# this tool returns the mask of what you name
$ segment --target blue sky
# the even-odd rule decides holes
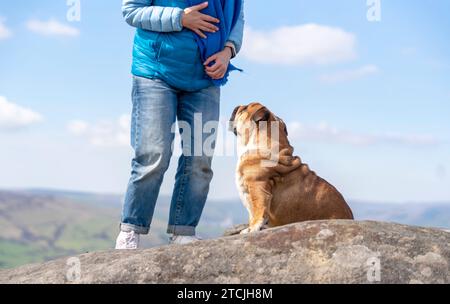
[[[286,0],[281,3],[246,0],[247,27],[243,52],[234,63],[246,71],[235,75],[224,89],[221,109],[223,117],[228,117],[235,106],[257,100],[264,103],[291,125],[292,142],[298,154],[320,175],[338,187],[346,198],[381,202],[428,201],[450,201],[450,60],[449,56],[450,36],[449,1],[437,0],[431,2],[402,0],[392,1],[381,0],[381,22],[369,22],[366,16],[368,8],[365,0],[329,1]],[[38,187],[123,193],[128,179],[131,151],[127,144],[126,121],[131,109],[130,91],[131,87],[130,68],[133,31],[123,20],[120,12],[121,1],[81,0],[81,22],[66,21],[67,6],[65,0],[24,1],[26,0],[0,2],[0,188],[19,188]],[[215,161],[216,178],[212,184],[211,198],[236,198],[238,192],[234,188],[234,157],[218,156]],[[174,167],[168,172],[162,191],[167,195],[172,189]]]

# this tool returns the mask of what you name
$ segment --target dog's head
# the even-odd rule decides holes
[[[278,128],[281,137],[287,137],[288,134],[286,125],[283,120],[278,117],[262,104],[255,102],[245,106],[239,106],[235,108],[230,119],[229,129],[237,136],[242,136],[248,133],[248,136],[252,136],[255,132],[259,132],[262,127],[269,128]]]

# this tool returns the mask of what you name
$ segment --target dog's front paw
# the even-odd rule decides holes
[[[251,230],[250,228],[247,228],[243,230],[239,233],[242,234],[248,234],[252,231]]]
[[[245,229],[240,232],[240,234],[246,234],[258,232],[264,229],[267,229],[268,227],[268,221],[270,221],[266,218],[265,218],[253,223],[252,225]]]
[[[253,226],[248,228],[241,231],[240,234],[244,234],[255,233],[261,231],[263,229],[263,225],[258,225],[260,224]]]

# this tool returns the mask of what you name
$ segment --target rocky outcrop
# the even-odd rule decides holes
[[[450,283],[450,233],[436,229],[414,227],[388,223],[374,222],[339,221],[319,221],[299,223],[263,231],[255,234],[230,236],[182,246],[168,246],[147,250],[123,252],[116,251],[89,253],[74,258],[58,260],[38,265],[32,265],[0,272],[0,283]]]

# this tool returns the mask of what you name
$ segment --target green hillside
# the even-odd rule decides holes
[[[106,195],[59,191],[29,190],[27,191],[0,191],[0,268],[9,268],[30,263],[40,262],[60,257],[113,248],[119,225],[122,197],[118,195]],[[441,203],[415,204],[377,204],[361,202],[350,202],[356,219],[385,221],[432,227],[450,228],[450,204]],[[211,238],[221,235],[224,229],[232,225],[247,222],[247,212],[238,200],[234,201],[211,201],[207,203],[198,231],[202,237]],[[157,205],[150,235],[142,238],[142,244],[144,248],[167,244],[166,228],[169,211],[169,198],[161,197]]]
[[[101,195],[78,193],[43,191],[0,191],[0,268],[8,268],[29,263],[41,262],[59,257],[73,255],[81,253],[113,248],[119,225],[121,205],[121,197],[112,195]],[[233,213],[244,215],[238,220],[245,221],[245,211],[235,213],[231,210],[241,208],[238,203],[216,202],[206,207],[199,234],[207,238],[214,237],[220,235],[226,226],[233,224]],[[167,244],[167,236],[166,231],[169,206],[169,200],[161,197],[155,214],[151,234],[142,239],[143,247],[149,247]]]

